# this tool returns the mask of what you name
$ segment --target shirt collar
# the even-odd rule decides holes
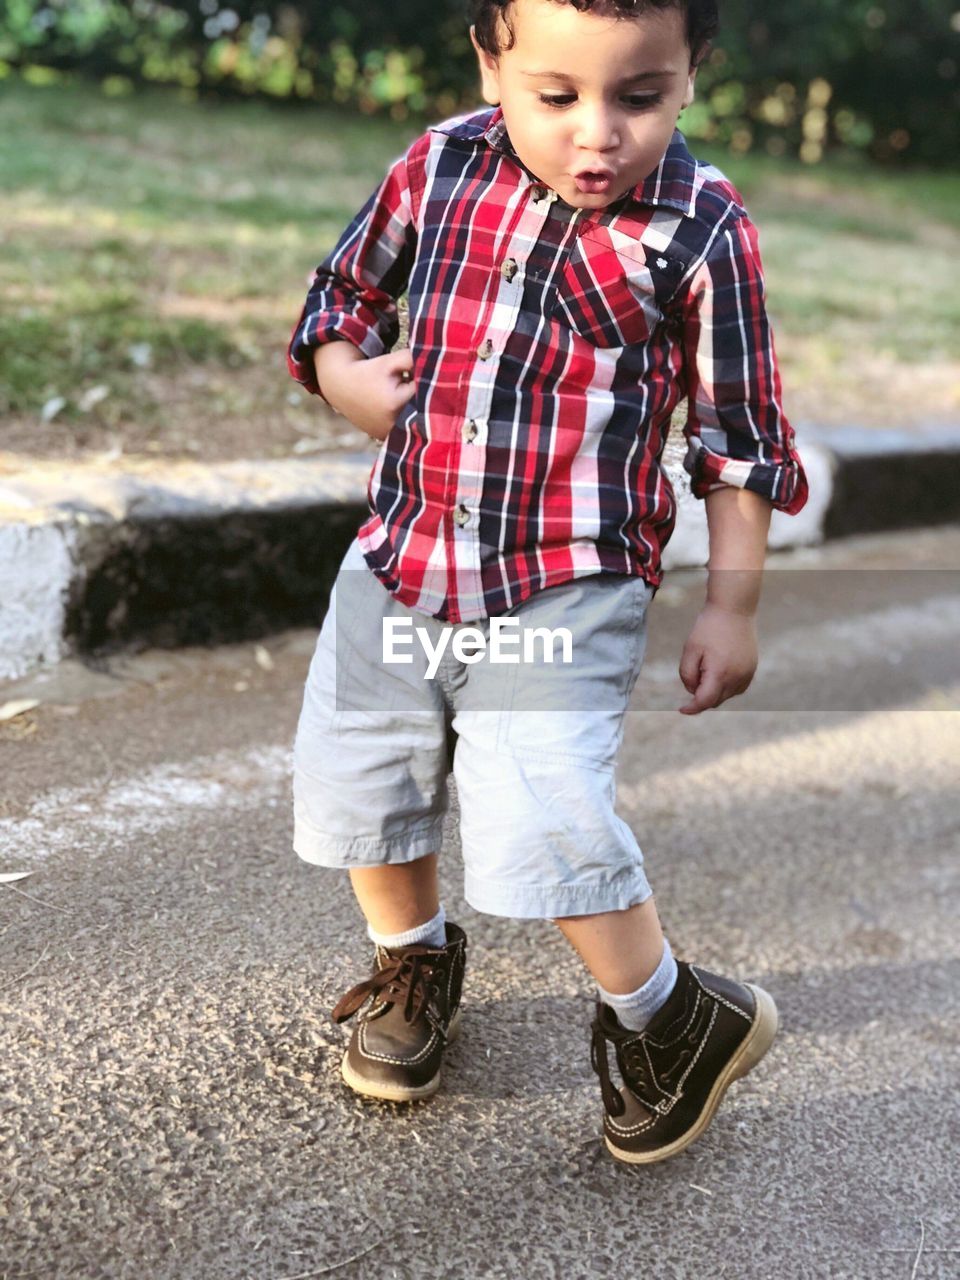
[[[688,149],[682,133],[675,128],[670,144],[655,170],[633,188],[630,197],[639,203],[668,207],[679,211],[690,218],[695,216],[696,195],[701,184],[698,180],[697,162]]]
[[[484,140],[495,149],[504,151],[512,155],[516,154],[508,134],[501,106],[496,106],[493,110],[489,124],[482,136]]]
[[[638,203],[674,209],[689,217],[695,216],[696,194],[700,184],[697,180],[697,162],[689,151],[682,133],[676,128],[669,145],[656,169],[621,198],[623,202],[634,201]],[[496,106],[434,126],[434,130],[456,137],[481,140],[494,149],[518,159],[506,128],[501,107]]]

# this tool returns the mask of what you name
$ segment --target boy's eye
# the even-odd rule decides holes
[[[629,95],[623,99],[633,109],[641,110],[655,106],[661,103],[663,99],[663,94],[648,94],[646,95]],[[575,95],[547,95],[539,94],[539,100],[545,104],[557,108],[565,107],[575,100]]]

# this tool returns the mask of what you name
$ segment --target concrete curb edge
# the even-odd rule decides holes
[[[366,511],[366,487],[373,455],[331,455],[311,461],[237,462],[211,468],[193,464],[107,473],[47,466],[0,480],[0,679],[18,678],[73,653],[97,653],[129,645],[166,647],[257,638],[289,626],[319,626],[339,563]],[[905,438],[901,433],[854,433],[848,437],[800,440],[812,494],[803,512],[793,518],[774,511],[769,542],[771,550],[808,545],[852,534],[936,524],[960,519],[960,431]],[[704,565],[707,552],[705,508],[690,495],[685,474],[676,462],[666,467],[678,496],[678,523],[664,558],[665,568]]]

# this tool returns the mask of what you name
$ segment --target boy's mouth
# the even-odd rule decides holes
[[[613,174],[608,171],[596,171],[584,170],[574,175],[574,179],[580,192],[588,194],[596,194],[605,193],[609,188],[613,180]]]

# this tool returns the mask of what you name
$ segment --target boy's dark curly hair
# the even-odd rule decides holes
[[[640,14],[649,9],[679,8],[687,13],[687,42],[691,52],[691,60],[695,65],[701,61],[719,28],[718,0],[550,0],[554,3],[571,4],[579,11],[595,10],[613,13],[619,17],[628,18]],[[488,54],[498,57],[501,51],[497,39],[497,17],[501,15],[511,37],[507,50],[514,48],[515,34],[509,20],[509,8],[514,0],[468,0],[470,22],[474,25],[477,42]]]

